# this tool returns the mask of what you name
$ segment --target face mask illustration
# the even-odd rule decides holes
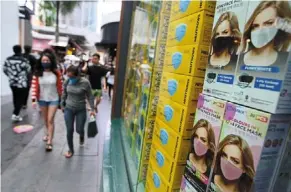
[[[218,53],[225,50],[226,49],[230,49],[234,43],[234,38],[230,36],[221,36],[216,38],[215,38],[212,43],[213,47],[213,51],[214,53]]]
[[[177,26],[176,29],[176,40],[181,41],[185,35],[186,34],[187,26],[185,24],[181,24]]]
[[[220,164],[222,172],[224,176],[227,180],[231,180],[230,181],[239,179],[242,174],[243,174],[243,171],[239,168],[234,165],[226,159],[225,158],[221,158],[221,160]]]
[[[159,166],[162,167],[164,164],[164,157],[162,153],[158,151],[157,150],[156,156],[156,160]]]
[[[157,173],[154,173],[153,175],[153,179],[155,187],[158,188],[160,187],[160,179]]]
[[[162,129],[160,132],[160,140],[164,146],[165,145],[168,143],[168,134],[166,130]]]
[[[173,96],[176,92],[178,84],[176,80],[169,80],[168,83],[168,91],[171,96]]]
[[[186,12],[190,3],[190,0],[181,0],[180,3],[180,12]]]
[[[278,31],[278,29],[274,27],[269,27],[267,28],[266,28],[255,30],[251,32],[251,41],[255,48],[260,48],[266,45],[273,40],[276,35]]]
[[[193,142],[194,146],[195,154],[200,157],[201,156],[205,155],[207,153],[208,149],[209,148],[198,139],[194,139],[194,144]]]
[[[170,121],[172,119],[173,115],[173,110],[171,106],[167,105],[164,107],[164,116],[166,120],[166,121]]]
[[[181,63],[182,59],[182,54],[178,52],[177,52],[173,54],[172,57],[172,64],[174,68],[174,69],[178,69]]]

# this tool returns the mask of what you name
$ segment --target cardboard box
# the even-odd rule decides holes
[[[199,94],[202,92],[204,78],[186,76],[184,75],[180,75],[172,73],[168,73],[164,72],[161,81],[160,95],[170,99],[184,106],[189,107],[195,106],[197,102]]]
[[[157,114],[157,110],[159,99],[159,93],[151,93],[149,102],[148,106],[149,105],[147,116],[149,118],[155,118]]]
[[[177,188],[175,189],[171,188],[168,183],[162,175],[158,170],[156,166],[155,166],[150,163],[148,167],[147,178],[146,182],[146,186],[145,187],[147,192],[178,192],[181,190]]]
[[[211,31],[213,20],[214,15],[211,13],[205,11],[201,11],[201,12],[196,13],[187,17],[171,22],[169,26],[168,33],[167,43],[167,47],[186,45],[200,44],[205,45],[209,45],[210,43],[210,39]]]
[[[152,144],[150,159],[150,164],[152,164],[163,176],[169,184],[169,186],[175,188],[179,188],[181,183],[181,179],[184,171],[185,165],[186,164],[180,164],[174,161],[162,148],[162,147],[155,143]]]
[[[151,91],[150,89],[151,94],[158,94],[158,93],[160,89],[160,84],[162,76],[163,71],[161,70],[154,69],[153,74],[151,81]]]
[[[172,129],[160,120],[157,118],[155,125],[154,133],[153,142],[156,143],[163,148],[164,151],[166,151],[168,155],[176,161],[180,163],[185,163],[187,159],[191,143],[189,138],[184,138],[182,137]]]
[[[250,39],[247,46],[243,47],[243,53],[239,55],[239,59],[234,84],[235,89],[233,95],[241,94],[233,98],[234,102],[272,113],[281,114],[291,114],[291,54],[290,50],[291,44],[290,37],[290,33],[286,32],[280,28],[280,20],[279,20],[276,27],[270,27],[263,30],[261,29],[246,30],[249,33],[245,33],[244,39]],[[253,17],[259,19],[263,14],[268,15],[270,9],[265,8],[259,16],[255,9],[260,8],[267,3],[264,1],[249,1],[245,30],[249,22],[252,24]],[[291,10],[291,6],[290,2],[284,1],[273,3],[278,9]],[[291,18],[287,16],[280,16],[282,20]],[[268,19],[274,19],[275,16],[269,15]],[[263,35],[268,34],[268,37]],[[274,50],[269,52],[270,49]],[[272,11],[278,11],[273,9]]]
[[[277,17],[273,15],[269,14],[269,10],[275,11],[273,7],[280,9],[291,9],[291,5],[286,1],[270,2],[268,7],[266,1],[240,1],[232,2],[218,1],[214,21],[214,25],[212,33],[212,41],[208,67],[206,73],[203,93],[216,97],[226,99],[233,102],[275,114],[291,114],[291,85],[290,81],[291,75],[291,67],[290,63],[291,57],[290,51],[291,43],[288,39],[289,34],[284,27],[283,23],[287,20],[284,16],[263,29],[261,28],[260,23],[254,23],[254,21],[263,23],[268,17],[271,21],[275,21]],[[232,24],[233,32],[228,35],[218,36],[220,29],[224,28],[228,17],[232,19]],[[262,9],[260,13],[255,9]],[[253,29],[252,26],[259,26]]]
[[[187,185],[181,186],[181,188],[186,187],[190,184],[197,192],[202,192],[206,191],[207,186],[211,177],[210,173],[212,168],[215,161],[215,154],[218,149],[217,147],[220,133],[223,121],[225,108],[226,106],[226,101],[225,101],[201,94],[200,93],[199,99],[197,104],[197,108],[190,142],[191,144],[188,149],[189,153],[187,156],[187,163],[184,175],[187,181]],[[203,160],[199,161],[201,159]]]
[[[166,48],[166,52],[164,62],[164,71],[179,74],[198,77],[203,77],[204,79],[205,74],[205,70],[208,63],[209,47],[210,46],[202,45],[187,45],[185,46],[180,46],[170,47]]]
[[[252,187],[257,185],[260,186],[260,183],[265,181],[266,177],[266,173],[271,178],[273,174],[277,160],[280,155],[280,146],[285,139],[289,128],[290,127],[291,115],[274,115],[227,102],[223,125],[220,136],[218,151],[216,156],[215,169],[210,186],[211,191],[221,190],[220,186],[225,186],[225,181],[218,178],[222,178],[222,176],[229,180],[232,180],[240,183],[240,191],[250,191]],[[220,180],[219,186],[215,183]],[[269,167],[271,163],[272,167]]]
[[[151,142],[153,138],[153,134],[155,125],[156,118],[147,118],[146,125],[145,124],[145,129],[144,138],[145,142]]]
[[[194,120],[196,106],[194,106],[190,108],[188,108],[175,102],[171,100],[161,96],[159,101],[158,108],[157,117],[167,124],[170,127],[182,136],[187,138],[191,137],[192,133],[192,127]]]
[[[182,0],[180,1],[174,1],[172,2],[171,15],[171,21],[176,20],[203,10],[206,10],[210,12],[214,12],[215,8],[215,1],[207,1],[209,0],[204,1],[200,0],[201,1],[195,1],[185,0],[187,1]]]

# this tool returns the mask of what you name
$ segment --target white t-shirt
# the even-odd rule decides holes
[[[108,79],[107,78],[107,83],[111,85],[114,85],[114,75],[110,75],[110,72],[108,72],[106,76]]]
[[[58,101],[59,99],[59,97],[57,89],[57,84],[56,86],[57,79],[56,75],[52,72],[43,72],[43,76],[41,77],[39,77],[40,95],[40,100],[43,101],[48,101],[46,102],[54,101]]]

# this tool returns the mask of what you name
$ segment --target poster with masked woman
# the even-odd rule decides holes
[[[241,46],[241,42],[242,34],[244,30],[244,26],[248,5],[248,1],[244,1],[240,0],[236,1],[231,1],[217,0],[216,7],[212,32],[211,39],[210,51],[208,59],[208,63],[205,77],[204,88],[204,93],[210,95],[221,98],[231,98],[232,94],[231,90],[233,86],[235,76],[235,72],[239,54]]]
[[[224,101],[207,96],[201,94],[198,101],[196,115],[193,127],[193,134],[191,139],[191,143],[192,143],[188,157],[187,163],[182,181],[181,187],[181,191],[185,192],[192,191],[205,192],[210,179],[211,170],[213,166],[215,159],[216,150],[223,118],[226,102]]]
[[[244,92],[244,98],[238,99],[237,97],[236,102],[242,102],[241,99],[245,99],[245,103],[249,106],[262,109],[267,109],[265,110],[271,112],[275,111],[270,107],[276,105],[277,101],[272,99],[278,97],[282,90],[285,94],[287,90],[284,88],[284,80],[290,78],[290,64],[288,64],[288,57],[290,61],[291,41],[291,1],[250,1],[248,6],[247,17],[243,31],[241,44],[242,46],[241,52],[236,70],[235,86],[236,92]],[[268,98],[262,98],[268,93]],[[290,102],[290,98],[288,101],[285,101],[286,105]],[[286,83],[290,84],[290,80]],[[256,94],[252,93],[256,90]]]

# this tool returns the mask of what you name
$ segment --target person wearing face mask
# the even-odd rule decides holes
[[[216,68],[230,71],[234,71],[238,57],[237,55],[240,44],[241,34],[239,29],[239,25],[237,17],[234,12],[224,12],[219,18],[215,25],[212,33],[211,42],[211,52],[209,58],[209,68]]]
[[[84,128],[87,117],[86,99],[90,105],[91,109],[94,109],[94,97],[91,91],[91,87],[90,82],[86,79],[80,76],[80,71],[78,66],[71,65],[67,70],[67,74],[68,78],[64,84],[64,92],[63,90],[61,105],[64,112],[65,121],[67,129],[67,140],[69,148],[68,152],[65,155],[66,158],[70,158],[74,155],[73,136],[75,120],[76,118],[76,130],[80,137],[79,139],[80,145],[84,145]],[[95,117],[95,111],[91,110],[90,115]]]
[[[207,183],[201,183],[208,179],[210,174],[212,162],[213,162],[215,150],[215,135],[213,129],[211,125],[208,121],[204,119],[201,119],[194,125],[193,130],[193,134],[191,138],[192,145],[191,150],[188,157],[188,161],[192,165],[191,168],[187,166],[186,170],[188,169],[192,169],[192,171],[186,171],[188,177],[192,177],[190,178],[195,181],[197,186],[198,185],[202,190],[206,190]],[[200,175],[201,177],[202,178],[197,178],[196,175]],[[196,173],[194,174],[194,176],[192,172]]]
[[[45,124],[46,129],[46,134],[43,138],[44,141],[47,142],[46,147],[47,152],[52,150],[52,142],[54,134],[54,120],[56,112],[59,106],[62,92],[62,73],[58,70],[57,65],[56,58],[54,54],[51,50],[44,50],[41,55],[39,60],[36,66],[35,72],[32,79],[31,92],[33,107],[36,108],[37,101],[40,107]]]
[[[214,176],[213,180],[215,185],[210,185],[215,187],[214,191],[233,192],[249,192],[253,184],[255,173],[254,162],[252,153],[250,148],[248,144],[244,139],[237,135],[230,134],[223,139],[219,144],[214,171]]]
[[[269,72],[267,77],[275,76],[280,72],[285,70],[285,66],[288,56],[290,50],[291,40],[291,35],[288,31],[284,25],[280,25],[280,22],[276,22],[283,19],[290,21],[291,17],[291,12],[290,3],[287,1],[261,1],[253,12],[246,24],[243,36],[243,47],[244,53],[240,58],[240,65],[242,65],[240,68],[247,70],[253,70],[251,69],[244,69],[248,66],[264,67],[268,67],[269,70],[263,70]],[[254,68],[256,70],[258,69]]]

